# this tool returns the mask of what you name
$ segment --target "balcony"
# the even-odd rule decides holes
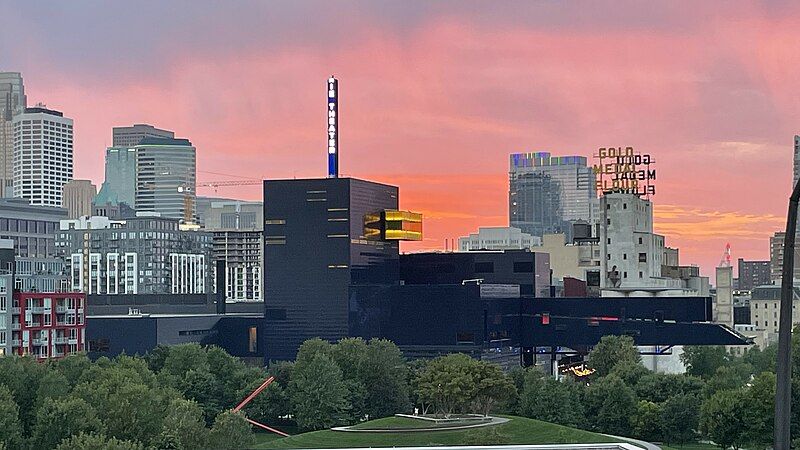
[[[64,306],[57,306],[56,308],[56,312],[59,313],[65,313],[67,310],[68,309]]]
[[[20,339],[13,339],[9,341],[11,342],[12,347],[19,347],[23,344],[22,343]]]
[[[11,325],[11,329],[14,330],[20,330],[21,328],[21,324],[19,323],[12,323]]]
[[[66,337],[55,337],[52,341],[56,344],[68,344],[69,339]]]
[[[19,314],[20,312],[20,307],[12,307],[11,309],[11,313],[14,314]]]
[[[50,308],[40,307],[29,307],[28,310],[29,310],[34,314],[48,313],[48,315],[51,311],[51,309]]]
[[[49,345],[49,340],[45,339],[34,339],[33,338],[32,343],[34,346],[44,346]]]

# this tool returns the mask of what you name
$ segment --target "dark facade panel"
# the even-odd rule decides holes
[[[348,336],[348,300],[350,284],[397,284],[399,243],[366,239],[364,226],[366,216],[385,209],[398,209],[398,189],[392,186],[347,178],[330,179],[270,180],[264,182],[264,297],[268,326],[265,335],[265,347],[268,359],[279,360],[293,359],[303,341],[316,337],[333,341]]]

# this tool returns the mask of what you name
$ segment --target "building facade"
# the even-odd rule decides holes
[[[211,294],[210,263],[212,237],[209,233],[197,231],[181,231],[177,220],[160,217],[156,215],[139,213],[137,217],[121,221],[112,221],[105,217],[93,217],[61,221],[56,244],[65,261],[71,290],[92,295],[154,294]]]
[[[13,172],[14,150],[14,136],[13,117],[23,112],[27,106],[27,100],[25,95],[23,79],[19,72],[0,72],[0,198],[13,197]]]
[[[540,237],[544,234],[559,233],[564,232],[571,240],[571,223],[579,220],[592,223],[592,213],[596,200],[595,175],[586,158],[579,156],[556,157],[547,152],[519,153],[510,155],[510,163],[509,218],[511,226],[519,228],[524,232]]]
[[[145,137],[165,138],[172,139],[175,137],[173,131],[159,129],[147,124],[135,124],[128,127],[113,127],[112,146],[117,147],[126,148],[138,145]]]
[[[782,275],[783,253],[785,238],[785,232],[775,232],[770,238],[770,282],[777,284],[781,284]],[[800,279],[800,252],[795,251],[794,258],[794,279]]]
[[[183,219],[189,218],[191,221],[195,216],[196,180],[196,150],[188,139],[172,139],[147,137],[134,147],[136,152],[136,191],[134,210],[145,212],[155,212],[166,218]]]
[[[86,345],[85,294],[72,292],[58,293],[45,293],[15,292],[12,296],[12,301],[6,313],[10,332],[10,336],[3,351],[22,356],[29,355],[38,359],[54,359],[85,351]],[[0,293],[0,302],[8,297]],[[2,292],[4,283],[0,280],[0,292]],[[2,339],[2,330],[0,330],[0,339]]]
[[[0,199],[0,239],[9,240],[14,255],[15,275],[14,289],[29,292],[55,292],[68,290],[66,274],[63,260],[59,258],[55,243],[55,239],[60,220],[66,219],[66,210],[59,208],[31,205],[26,199]]]
[[[458,241],[458,250],[463,251],[522,249],[530,249],[541,245],[542,241],[541,237],[533,236],[527,233],[523,233],[520,229],[512,227],[479,227],[478,233],[472,233],[466,237],[460,237]]]
[[[214,278],[216,284],[216,270],[218,261],[223,261],[226,268],[225,300],[231,302],[250,301],[263,301],[262,282],[263,246],[262,242],[263,222],[263,202],[227,201],[212,201],[202,220],[206,231],[213,235],[213,247],[212,254]]]
[[[73,178],[73,120],[65,117],[62,113],[39,106],[32,108],[26,108],[24,112],[13,117],[14,137],[14,173],[13,178],[14,196],[29,199],[33,205],[62,207],[63,186]]]
[[[421,216],[395,220],[395,216],[404,216],[397,210],[399,193],[398,187],[350,178],[328,178],[324,179],[270,180],[264,181],[264,257],[264,293],[266,308],[266,350],[268,359],[281,360],[293,359],[302,341],[315,337],[333,341],[349,336],[349,303],[351,285],[398,285],[399,239],[403,239],[406,233],[421,235]]]
[[[765,335],[765,345],[777,342],[778,336],[780,317],[780,293],[781,287],[777,285],[755,287],[751,292],[750,306],[751,310],[751,323],[755,328],[755,330],[762,330]],[[793,287],[792,327],[800,325],[800,289]]]
[[[739,258],[738,261],[738,270],[739,290],[751,290],[755,287],[771,283],[771,261],[749,261]]]
[[[84,216],[91,216],[93,213],[93,200],[97,193],[97,187],[88,180],[77,180],[73,179],[64,185],[63,192],[63,206],[67,211],[69,219],[72,219]]]
[[[550,266],[552,270],[553,283],[557,285],[563,285],[564,278],[573,278],[586,281],[593,295],[599,295],[601,249],[598,240],[567,243],[565,234],[546,234],[543,238],[543,245],[536,250],[550,255]]]

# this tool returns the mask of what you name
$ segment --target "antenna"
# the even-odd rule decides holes
[[[332,75],[327,81],[327,99],[328,121],[327,127],[328,143],[328,178],[338,178],[339,174],[338,147],[339,147],[338,126],[338,80]]]

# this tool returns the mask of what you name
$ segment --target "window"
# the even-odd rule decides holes
[[[513,273],[533,273],[533,262],[525,261],[518,261],[513,263]]]
[[[607,225],[611,225],[611,220],[609,217],[607,220]]]
[[[640,279],[643,278],[643,272],[641,271],[639,271],[639,277]]]
[[[638,242],[640,245],[643,244],[643,240],[642,237],[639,237],[638,240]]]
[[[627,278],[627,272],[625,272],[627,271],[623,272],[623,278]]]
[[[623,255],[623,260],[627,260],[627,255],[625,252]]]
[[[638,258],[639,262],[647,262],[647,254],[645,253],[639,253],[639,254]]]
[[[251,327],[249,328],[248,339],[248,349],[250,353],[255,353],[257,350],[257,327]]]
[[[610,246],[611,242],[611,238],[608,238],[607,240],[607,244],[609,244]]]
[[[611,254],[607,254],[607,260],[611,260]]]
[[[627,209],[627,204],[625,203],[623,203],[623,209]]]

